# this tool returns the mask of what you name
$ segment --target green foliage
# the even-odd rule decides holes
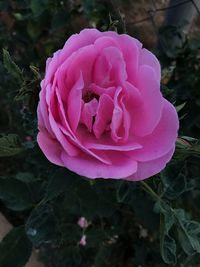
[[[200,223],[197,222],[189,219],[187,215],[185,214],[184,210],[180,209],[176,209],[174,213],[176,215],[174,215],[177,221],[178,231],[178,235],[179,241],[182,247],[186,254],[191,255],[195,254],[196,253],[200,253]]]
[[[158,201],[155,207],[155,211],[160,213],[161,218],[160,225],[160,238],[161,254],[164,261],[168,264],[175,265],[177,260],[176,253],[176,243],[178,242],[186,254],[190,256],[200,252],[200,223],[196,221],[190,219],[190,216],[182,209],[174,209],[168,204],[162,200],[158,196]],[[177,232],[178,240],[175,242],[176,236],[173,239],[173,237],[169,235],[170,231],[173,227]]]
[[[47,205],[39,205],[33,210],[26,223],[26,231],[27,235],[34,246],[38,247],[43,243],[51,243],[55,236],[55,227],[56,219],[54,215],[53,211],[51,207]]]
[[[25,150],[20,142],[19,137],[15,134],[7,134],[9,135],[4,135],[1,137],[0,138],[0,157],[7,157],[16,155]]]
[[[32,201],[31,196],[28,189],[29,189],[27,185],[18,180],[7,178],[0,178],[0,198],[9,209],[17,211],[22,211],[31,208],[33,204]]]
[[[187,183],[185,173],[185,169],[184,162],[182,161],[177,161],[170,164],[169,164],[161,174],[161,178],[164,186],[164,196],[168,198],[169,199],[174,199],[178,197],[183,193],[189,189],[187,185]]]
[[[48,5],[50,1],[46,0],[41,1],[39,0],[31,0],[30,7],[32,11],[34,16],[36,17],[41,15],[45,10],[47,7],[48,9]]]
[[[30,241],[28,239],[25,233],[23,225],[15,228],[9,232],[0,244],[0,266],[3,267],[9,267],[13,266],[18,267],[23,267],[27,262],[28,261],[32,251],[32,245]]]
[[[109,262],[111,257],[111,248],[108,246],[102,245],[99,250],[95,258],[95,266],[100,267],[105,267],[109,266]]]
[[[7,50],[3,49],[3,59],[4,65],[9,73],[15,78],[19,85],[20,84],[23,82],[23,74],[21,70],[20,69],[11,58],[9,52]]]
[[[73,186],[74,186],[77,180],[77,176],[73,174],[62,168],[56,171],[49,180],[47,186],[46,190],[45,201],[53,200],[53,199],[66,191],[70,191],[72,189],[73,191]]]
[[[161,254],[163,259],[166,264],[175,265],[177,261],[176,254],[176,244],[174,239],[167,234],[163,232],[163,233],[161,232],[160,244],[161,248]]]
[[[181,108],[180,112],[181,124],[181,134],[188,135],[198,138],[200,133],[199,129],[200,115],[200,96],[199,92],[200,80],[200,64],[199,60],[200,42],[199,36],[195,36],[195,38],[190,38],[181,32],[179,28],[174,25],[162,29],[160,39],[161,37],[161,45],[163,46],[161,59],[164,66],[168,66],[168,68],[173,70],[171,73],[166,85],[171,88],[172,88],[170,97],[172,101],[176,100],[176,105]],[[172,42],[172,38],[176,38],[184,45],[175,48]],[[172,50],[171,44],[174,48]]]

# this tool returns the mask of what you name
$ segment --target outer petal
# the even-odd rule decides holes
[[[79,154],[79,150],[76,146],[72,144],[70,138],[67,137],[69,136],[65,136],[61,130],[58,122],[57,124],[53,117],[51,113],[50,114],[50,122],[51,126],[56,138],[60,144],[60,145],[66,152],[67,153],[71,156],[77,156]]]
[[[39,129],[46,128],[49,133],[53,135],[53,133],[50,125],[49,120],[48,106],[46,100],[46,86],[45,88],[43,81],[41,84],[42,90],[40,92],[40,96],[39,94],[40,100],[38,106],[37,115],[38,113],[38,121]]]
[[[45,78],[47,84],[50,82],[55,72],[62,63],[74,52],[78,50],[83,47],[87,46],[94,43],[96,39],[100,37],[103,33],[95,29],[84,29],[86,30],[82,30],[79,34],[75,34],[70,37],[66,42],[62,50],[59,50],[55,53],[54,54],[52,58],[48,59],[46,67],[46,74]]]
[[[138,162],[138,169],[136,173],[126,178],[126,180],[132,181],[136,181],[143,180],[152,176],[158,173],[165,168],[166,165],[170,160],[171,159],[175,149],[174,147],[172,148],[171,148],[169,152],[165,155],[160,158],[153,160],[145,162]]]
[[[113,154],[108,156],[113,159],[112,160],[112,164],[108,165],[93,158],[86,154],[83,154],[81,158],[81,156],[77,157],[71,157],[67,155],[67,154],[63,152],[61,156],[65,166],[66,167],[72,171],[76,172],[78,174],[86,177],[95,179],[96,178],[109,178],[118,179],[126,177],[136,172],[137,168],[137,162],[126,156],[121,153],[120,156],[116,156],[116,153],[113,152]]]
[[[160,64],[158,60],[151,52],[146,49],[142,49],[140,53],[139,61],[139,65],[147,65],[153,68],[153,69],[155,73],[156,78],[160,83],[161,75],[161,69]]]
[[[139,143],[143,146],[143,149],[136,151],[133,152],[133,157],[135,160],[142,161],[155,160],[153,159],[159,158],[165,155],[175,143],[177,136],[178,129],[179,123],[177,113],[173,105],[166,100],[164,100],[164,105],[163,109],[162,116],[158,125],[155,129],[151,135],[143,137],[144,138],[139,137],[135,137],[135,141]]]
[[[57,165],[62,166],[63,166],[63,163],[60,157],[62,149],[61,148],[59,144],[56,140],[57,139],[52,139],[47,132],[41,132],[41,130],[38,134],[37,139],[38,145],[39,143],[40,148],[43,152],[45,156],[46,156],[48,160]]]

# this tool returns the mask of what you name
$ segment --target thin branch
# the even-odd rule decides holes
[[[191,0],[191,1],[196,9],[198,14],[199,14],[200,17],[200,11],[197,5],[194,0]]]
[[[152,21],[152,17],[154,17],[157,12],[160,12],[175,8],[176,8],[185,4],[192,2],[195,7],[196,8],[199,15],[200,15],[200,9],[199,11],[198,7],[194,1],[195,0],[186,0],[181,2],[177,4],[176,4],[161,8],[155,8],[156,6],[154,3],[154,8],[151,10],[147,10],[147,13],[151,14],[149,16],[142,19],[134,22],[135,21],[131,22],[128,22],[127,25],[133,25],[137,24],[150,20]],[[153,2],[155,3],[154,0]]]

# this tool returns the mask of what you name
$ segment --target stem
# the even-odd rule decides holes
[[[141,183],[144,190],[149,193],[154,200],[159,200],[161,203],[163,201],[157,193],[156,194],[154,190],[153,192],[153,190],[146,182],[142,181],[139,182]]]

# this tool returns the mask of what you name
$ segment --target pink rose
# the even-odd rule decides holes
[[[142,180],[160,172],[171,158],[174,151],[178,127],[178,118],[175,108],[162,95],[160,91],[160,78],[161,74],[160,65],[156,57],[150,52],[143,48],[139,41],[125,34],[120,35],[115,32],[100,32],[95,29],[85,29],[78,34],[72,35],[67,41],[62,49],[54,53],[53,57],[47,60],[45,77],[41,83],[40,101],[38,107],[38,123],[39,127],[38,144],[46,156],[52,163],[63,166],[80,175],[90,178],[109,178],[135,180]]]

